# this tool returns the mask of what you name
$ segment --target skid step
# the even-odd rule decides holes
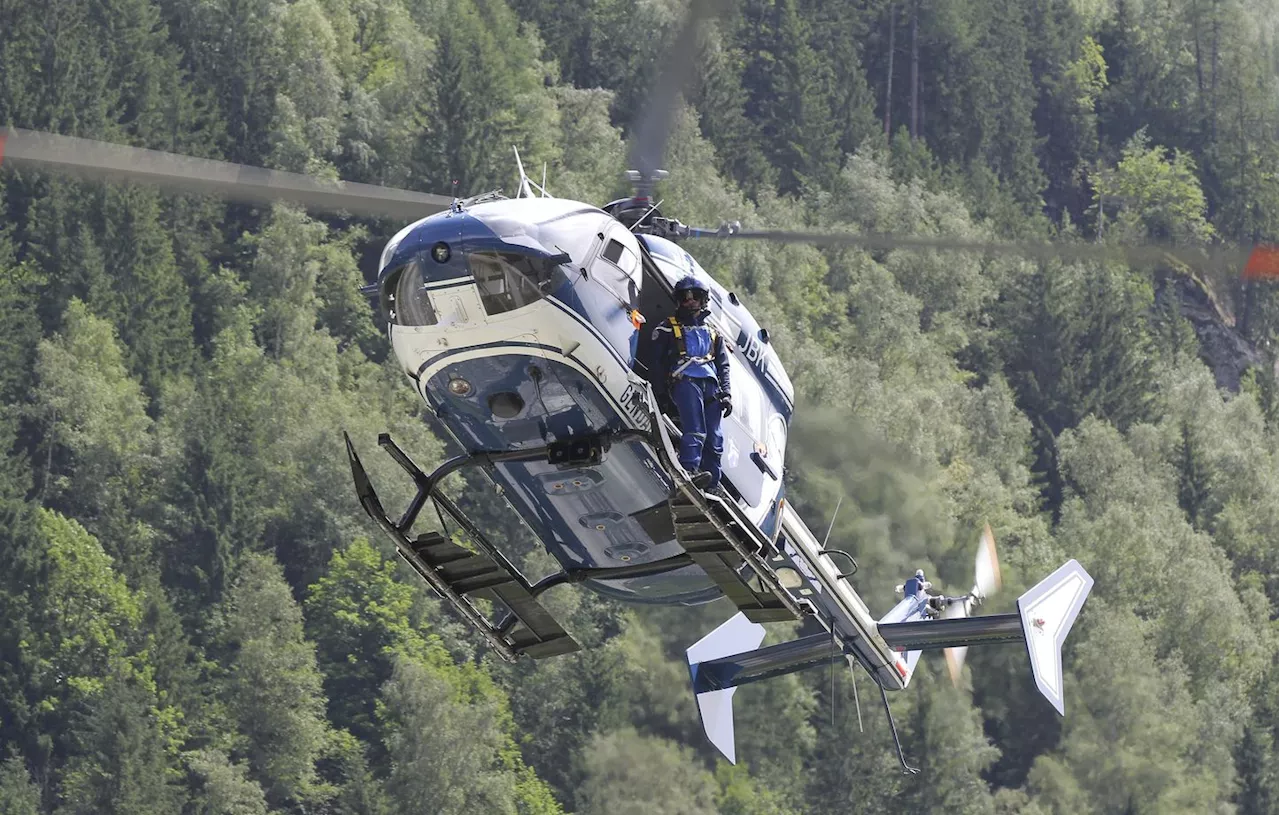
[[[646,386],[640,391],[640,402],[646,407],[651,430],[649,439],[666,473],[677,486],[668,503],[678,540],[692,559],[738,607],[750,621],[759,623],[798,620],[812,613],[811,605],[796,598],[784,587],[766,559],[772,552],[773,544],[746,515],[736,502],[719,494],[704,493],[694,485],[678,461],[678,456],[650,387]]]
[[[725,510],[726,505],[720,497],[700,495],[704,500],[706,508],[700,507],[681,490],[668,501],[677,540],[693,560],[751,622],[761,623],[798,619],[799,615],[789,597],[767,589],[764,581],[756,579],[758,566],[749,562],[750,556],[761,561],[763,537],[756,539]]]

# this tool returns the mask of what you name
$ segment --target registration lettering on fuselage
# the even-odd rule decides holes
[[[750,364],[763,374],[766,365],[764,348],[762,344],[754,338],[748,337],[743,348],[743,355]]]

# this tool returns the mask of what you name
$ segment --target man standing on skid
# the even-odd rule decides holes
[[[731,413],[729,365],[723,338],[705,322],[708,315],[709,290],[691,274],[679,281],[674,290],[677,307],[676,315],[654,329],[653,336],[656,365],[650,369],[665,373],[666,389],[678,411],[682,433],[678,460],[700,489],[712,490],[720,484],[723,447],[721,418]]]

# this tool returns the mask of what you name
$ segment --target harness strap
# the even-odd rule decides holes
[[[674,338],[679,341],[678,350],[680,355],[681,363],[673,372],[672,376],[677,376],[690,365],[710,362],[715,359],[715,344],[719,336],[714,328],[707,326],[710,338],[711,353],[704,356],[693,357],[689,355],[687,346],[688,340],[684,334],[681,325],[674,315],[667,319],[672,328]]]

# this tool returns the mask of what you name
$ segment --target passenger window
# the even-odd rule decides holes
[[[604,258],[626,273],[630,274],[637,266],[637,258],[631,251],[619,241],[610,239],[602,254]]]

